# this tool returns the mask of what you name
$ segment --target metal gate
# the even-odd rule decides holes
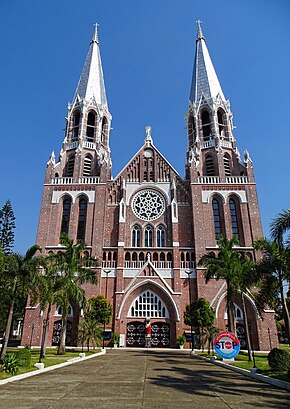
[[[146,326],[144,322],[137,321],[127,324],[127,328],[126,347],[145,347],[145,334]],[[156,322],[151,325],[151,346],[160,348],[165,347],[169,347],[170,343],[170,328],[169,324],[162,322]]]
[[[53,329],[52,346],[58,346],[60,342],[60,337],[62,326],[62,321],[60,320],[55,322],[54,323]],[[66,328],[66,345],[71,345],[71,339],[72,323],[71,321],[67,321]]]

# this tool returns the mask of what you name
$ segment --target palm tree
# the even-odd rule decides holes
[[[78,331],[78,341],[82,344],[82,348],[85,341],[87,344],[87,350],[89,351],[90,342],[92,343],[93,347],[93,348],[101,342],[103,335],[103,331],[100,327],[98,322],[93,319],[88,315],[85,315],[85,319],[83,321],[79,326]]]
[[[283,236],[286,231],[290,229],[290,209],[286,210],[283,210],[272,222],[270,226],[271,236],[272,239],[277,242],[282,246],[283,246]],[[288,244],[290,244],[289,238],[288,240]]]
[[[3,358],[6,352],[10,333],[11,331],[12,322],[15,304],[18,296],[25,300],[27,296],[35,275],[38,273],[39,263],[39,258],[35,256],[36,252],[42,250],[37,244],[27,250],[25,256],[15,253],[10,254],[5,257],[6,261],[5,272],[7,278],[11,283],[11,302],[7,318],[5,332],[5,337],[2,348],[1,354],[1,358]]]
[[[210,279],[214,279],[218,280],[222,279],[226,281],[227,295],[226,303],[227,305],[228,325],[228,329],[231,333],[235,331],[234,304],[234,296],[239,292],[241,279],[241,269],[239,257],[239,253],[233,248],[239,244],[238,238],[234,237],[229,240],[222,236],[219,241],[219,251],[217,256],[213,253],[208,253],[201,257],[198,264],[200,266],[205,267],[204,276],[207,284]]]
[[[85,293],[81,285],[87,282],[94,284],[97,284],[97,277],[95,272],[90,268],[85,266],[88,260],[83,258],[82,254],[87,245],[83,243],[74,244],[72,240],[70,240],[67,234],[61,234],[61,242],[65,245],[65,250],[54,255],[51,255],[59,275],[59,282],[60,286],[55,294],[54,301],[62,307],[62,326],[60,338],[60,343],[58,349],[58,354],[64,354],[65,352],[66,328],[70,302],[73,301],[83,306],[85,302]],[[92,265],[96,265],[96,260],[90,259]]]
[[[268,305],[276,308],[282,304],[282,309],[285,322],[286,331],[288,339],[288,343],[290,343],[290,323],[289,312],[283,286],[285,281],[290,279],[290,254],[289,249],[284,248],[278,241],[270,241],[266,239],[260,239],[255,242],[255,249],[262,251],[262,258],[260,262],[258,262],[256,269],[258,276],[260,280],[259,285],[260,290],[257,295],[257,300],[261,309]]]

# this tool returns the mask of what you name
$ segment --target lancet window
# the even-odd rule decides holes
[[[202,121],[202,125],[203,137],[204,141],[208,140],[211,133],[210,117],[209,112],[205,110],[202,114],[201,117]]]
[[[69,230],[69,226],[71,207],[71,199],[69,198],[65,198],[63,201],[62,216],[61,229],[61,233],[65,233],[68,234]]]
[[[156,237],[157,247],[165,247],[165,230],[163,226],[159,226],[157,229],[156,233]]]
[[[213,157],[211,155],[207,155],[205,159],[205,170],[206,176],[214,176],[215,174],[215,169]]]
[[[238,219],[237,210],[235,201],[232,199],[230,199],[229,202],[230,211],[232,230],[232,235],[238,238],[239,240],[239,236]]]
[[[86,141],[89,142],[94,142],[95,130],[95,115],[92,111],[88,113],[87,121],[86,136]]]
[[[153,230],[151,226],[146,226],[144,233],[144,246],[147,247],[153,247]]]
[[[220,237],[224,232],[222,231],[224,230],[222,224],[221,209],[221,205],[219,201],[215,198],[212,201],[212,207],[214,224],[215,238],[217,243],[219,241]]]
[[[83,176],[89,176],[91,175],[92,161],[92,157],[89,155],[87,155],[84,159],[83,172]]]
[[[108,122],[106,117],[103,117],[102,121],[101,138],[101,142],[106,145],[108,142]]]
[[[66,174],[63,176],[69,177],[73,177],[74,172],[75,156],[76,155],[70,155],[67,162],[64,173]]]
[[[140,247],[141,243],[141,230],[139,226],[134,226],[132,230],[132,247]]]
[[[76,111],[73,117],[73,122],[72,135],[72,139],[73,141],[77,140],[79,135],[80,119],[80,112],[78,111]]]
[[[131,305],[129,309],[129,316],[133,317],[154,318],[166,318],[169,316],[167,308],[165,304],[159,296],[153,292],[148,290],[143,292],[135,298]]]
[[[87,211],[87,199],[85,198],[81,198],[79,201],[79,213],[78,222],[77,237],[77,241],[80,242],[84,242],[85,236],[86,223]]]
[[[231,160],[229,155],[227,154],[225,154],[223,158],[224,166],[225,175],[227,176],[231,176]]]
[[[220,108],[217,112],[218,126],[220,136],[224,138],[226,136],[225,131],[224,115],[224,111],[221,109]]]

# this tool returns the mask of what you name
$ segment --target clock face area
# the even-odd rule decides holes
[[[140,219],[146,221],[152,221],[157,219],[164,213],[165,209],[165,200],[163,196],[158,192],[152,189],[145,189],[136,193],[132,201],[132,209],[135,215]]]
[[[147,158],[152,158],[153,156],[153,151],[150,149],[146,149],[144,152],[144,157]]]

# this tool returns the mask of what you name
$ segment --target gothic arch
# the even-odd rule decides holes
[[[134,293],[139,287],[141,292],[143,286],[143,290],[147,290],[148,288],[152,288],[153,292],[155,288],[164,295],[164,299],[165,303],[168,302],[168,306],[170,306],[174,314],[174,317],[170,317],[172,318],[176,321],[180,321],[180,317],[177,306],[172,296],[166,288],[165,288],[160,284],[152,280],[148,279],[138,283],[134,286],[126,293],[125,294],[121,304],[119,310],[117,317],[118,321],[121,317],[121,315],[125,305],[129,299],[132,293]],[[127,308],[128,312],[129,310],[129,306],[132,304],[130,303]]]
[[[255,318],[256,320],[261,319],[261,317],[255,304],[253,299],[252,298],[248,293],[244,293],[245,298],[246,298],[253,309],[255,313]],[[215,311],[216,317],[218,317],[220,306],[222,302],[226,296],[226,291],[224,291],[220,296],[216,306]]]

